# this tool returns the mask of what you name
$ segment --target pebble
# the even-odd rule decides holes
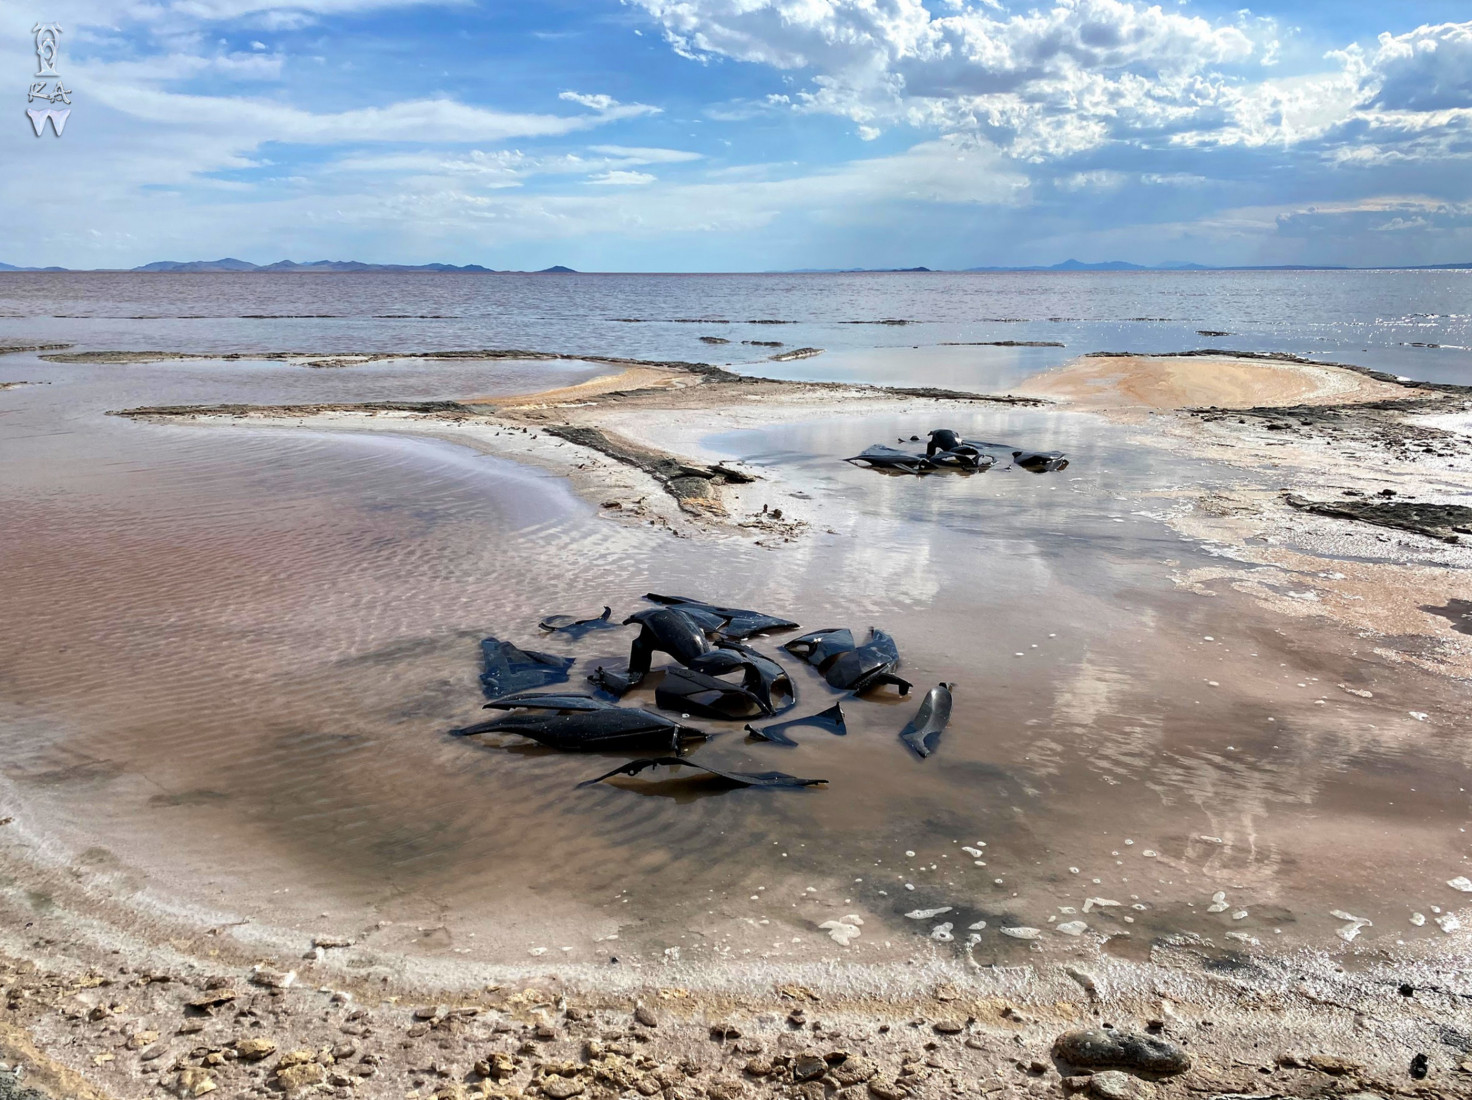
[[[1057,925],[1055,930],[1060,933],[1071,936],[1080,936],[1088,927],[1086,923],[1082,921],[1069,921]]]
[[[1447,881],[1447,885],[1457,890],[1468,893],[1472,893],[1472,880],[1465,876],[1459,876]]]
[[[659,1026],[659,1020],[656,1014],[646,1006],[642,1004],[637,1004],[634,1011],[634,1017],[636,1022],[644,1027],[655,1028]]]
[[[954,924],[949,922],[946,922],[935,926],[931,931],[930,938],[940,942],[950,942],[954,939],[953,932]]]
[[[999,929],[1001,933],[1010,937],[1019,939],[1028,940],[1036,939],[1042,934],[1040,929],[1034,927],[1020,926],[1015,927],[1003,927]]]
[[[1120,1070],[1106,1070],[1092,1075],[1088,1080],[1088,1091],[1090,1096],[1102,1100],[1146,1100],[1154,1095],[1155,1089],[1149,1084]]]
[[[1080,1068],[1103,1069],[1126,1069],[1164,1076],[1180,1074],[1190,1069],[1192,1060],[1183,1049],[1171,1041],[1156,1037],[1123,1030],[1092,1029],[1064,1033],[1055,1040],[1053,1052],[1061,1061]]]
[[[911,911],[905,914],[907,918],[917,920],[926,920],[953,911],[951,906],[928,909],[919,909]]]

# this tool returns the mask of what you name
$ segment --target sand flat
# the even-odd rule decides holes
[[[1109,356],[1084,356],[1056,369],[1044,372],[1018,387],[1018,392],[1065,402],[1076,408],[1094,410],[1131,409],[1166,410],[1213,406],[1226,409],[1279,405],[1359,402],[1406,396],[1403,388],[1343,367],[1292,360],[1228,356]]]

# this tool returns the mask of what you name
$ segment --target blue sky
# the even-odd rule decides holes
[[[1150,4],[1119,0],[614,0],[28,0],[0,11],[0,66],[12,73],[13,122],[0,129],[7,224],[0,241],[3,262],[111,267],[231,255],[258,262],[329,258],[638,271],[763,270],[799,267],[1050,264],[1070,257],[1141,262],[1407,264],[1472,261],[1472,23],[1466,3],[1300,0],[1251,8],[1205,0]],[[38,20],[63,25],[60,71],[75,100],[64,137],[36,139],[23,112]]]

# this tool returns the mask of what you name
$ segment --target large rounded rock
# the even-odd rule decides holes
[[[1153,1036],[1121,1030],[1092,1029],[1065,1033],[1055,1041],[1053,1052],[1058,1059],[1075,1067],[1093,1069],[1122,1069],[1155,1076],[1169,1076],[1184,1073],[1191,1068],[1191,1057],[1180,1047],[1170,1041]]]

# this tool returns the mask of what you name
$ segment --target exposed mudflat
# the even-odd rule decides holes
[[[696,364],[493,352],[486,364],[597,363],[609,373],[529,391],[479,375],[454,394],[355,397],[323,375],[261,395],[249,380],[217,402],[149,403],[89,421],[89,438],[118,448],[110,462],[28,452],[4,550],[19,583],[6,596],[3,717],[15,734],[0,831],[8,1022],[0,1044],[56,1096],[332,1091],[341,1096],[1114,1096],[1472,1096],[1468,961],[1466,680],[1472,673],[1460,500],[1472,486],[1466,395],[1301,361],[1219,356],[1082,359],[1010,395],[746,379]],[[576,794],[573,786],[615,762],[444,737],[479,712],[474,645],[493,632],[591,664],[622,657],[630,635],[576,646],[536,635],[538,616],[614,604],[625,615],[647,590],[671,589],[799,617],[808,626],[881,624],[894,632],[916,683],[957,682],[957,711],[935,760],[910,761],[894,739],[916,702],[853,702],[847,738],[808,732],[794,751],[750,745],[722,726],[710,758],[824,775],[827,791],[720,794],[631,779]],[[1067,472],[889,477],[842,463],[869,441],[922,447],[913,436],[936,426],[1071,453]],[[1191,1055],[1186,1074],[1091,1078],[1053,1056],[1061,1033],[1105,1023],[1159,1037]],[[204,368],[228,358],[145,352],[50,360],[64,367]],[[401,357],[336,355],[241,363],[240,373],[331,363],[392,369]],[[28,416],[40,426],[67,408],[60,384]],[[829,689],[788,657],[807,707]],[[158,467],[179,480],[154,496]]]

